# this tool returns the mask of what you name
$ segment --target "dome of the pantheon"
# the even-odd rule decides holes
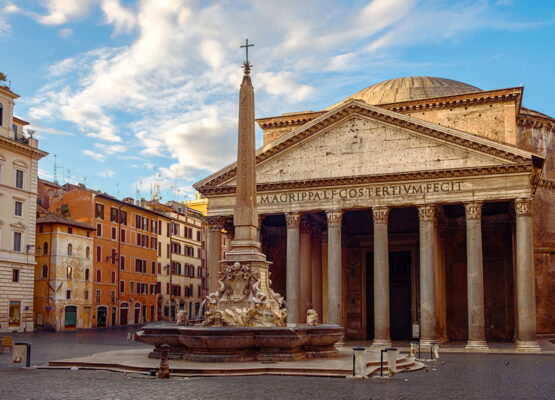
[[[462,82],[444,78],[423,76],[415,76],[411,77],[402,77],[381,82],[368,87],[351,95],[341,102],[334,105],[330,109],[350,99],[360,99],[372,105],[386,104],[413,100],[417,100],[476,92],[481,91],[479,88]]]

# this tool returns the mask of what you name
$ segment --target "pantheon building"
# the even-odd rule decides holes
[[[494,341],[514,341],[517,350],[538,350],[537,337],[555,333],[555,118],[522,106],[524,87],[483,90],[465,83],[436,77],[405,77],[374,84],[319,112],[295,112],[256,120],[264,134],[264,145],[256,151],[256,170],[260,239],[271,266],[273,288],[286,297],[289,323],[305,323],[307,310],[316,309],[323,322],[344,325],[347,340],[369,340],[379,347],[396,340],[419,338],[422,343],[466,340],[468,348],[485,349]],[[208,239],[209,290],[217,288],[222,235],[234,235],[229,223],[234,207],[236,164],[231,164],[194,185],[208,200],[210,231]]]

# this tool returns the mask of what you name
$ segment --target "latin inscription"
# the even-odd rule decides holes
[[[430,193],[437,193],[456,192],[461,191],[462,182],[438,182],[419,184],[406,184],[377,186],[354,188],[319,190],[309,191],[303,191],[291,193],[284,193],[272,195],[260,195],[259,204],[268,204],[313,201],[320,201],[340,199],[344,200],[355,199],[409,195],[416,195]]]

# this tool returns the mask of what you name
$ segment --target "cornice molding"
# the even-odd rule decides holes
[[[321,187],[331,187],[350,186],[375,183],[428,180],[444,178],[457,178],[477,176],[518,174],[532,172],[533,167],[529,164],[520,164],[516,165],[504,165],[488,167],[423,171],[390,174],[363,176],[328,178],[324,178],[308,180],[287,181],[274,183],[263,183],[257,184],[257,192],[259,193],[283,190],[300,189],[307,189]],[[212,187],[201,190],[203,195],[222,195],[235,193],[235,186],[227,185],[225,186]]]
[[[19,142],[13,139],[2,136],[0,136],[0,144],[3,144],[21,151],[27,154],[33,155],[36,160],[45,157],[49,153],[39,149]]]

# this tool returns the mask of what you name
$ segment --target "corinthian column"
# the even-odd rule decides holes
[[[300,226],[300,247],[299,262],[300,274],[299,272],[300,280],[300,296],[299,317],[303,324],[306,320],[307,311],[312,308],[312,291],[311,282],[312,278],[311,257],[311,227],[310,223],[306,218],[302,218]]]
[[[341,232],[342,212],[338,210],[326,211],[328,226],[328,323],[331,324],[342,325],[342,257]]]
[[[485,337],[484,293],[483,272],[482,238],[481,227],[481,219],[482,203],[472,202],[470,203],[465,203],[467,243],[467,285],[468,307],[468,340],[466,348],[482,350],[487,350],[488,348]]]
[[[435,284],[435,264],[434,249],[436,236],[434,231],[435,205],[418,206],[419,220],[419,235],[420,257],[420,341],[421,345],[428,345],[437,339],[437,333],[436,304],[435,297],[436,293]]]
[[[312,275],[311,279],[312,299],[312,306],[317,312],[319,316],[323,316],[322,301],[322,231],[313,227],[311,239],[311,269]]]
[[[207,270],[208,276],[207,280],[208,290],[211,293],[217,290],[220,269],[221,251],[221,232],[223,228],[225,220],[225,217],[214,216],[206,218],[209,225],[209,231],[207,241]]]
[[[388,221],[389,209],[386,207],[376,207],[372,209],[373,216],[374,238],[374,325],[375,330],[372,347],[388,347],[391,345],[390,334],[390,298],[389,275],[388,227]]]
[[[299,316],[299,295],[300,281],[299,258],[299,237],[300,213],[285,213],[287,228],[287,243],[286,266],[286,293],[287,315],[287,323],[296,324],[300,323]]]
[[[526,198],[515,200],[516,228],[516,271],[515,275],[516,309],[517,322],[516,331],[516,345],[518,350],[525,351],[536,351],[540,349],[536,339],[536,311],[535,288],[535,279],[533,245],[532,204],[532,199]]]

